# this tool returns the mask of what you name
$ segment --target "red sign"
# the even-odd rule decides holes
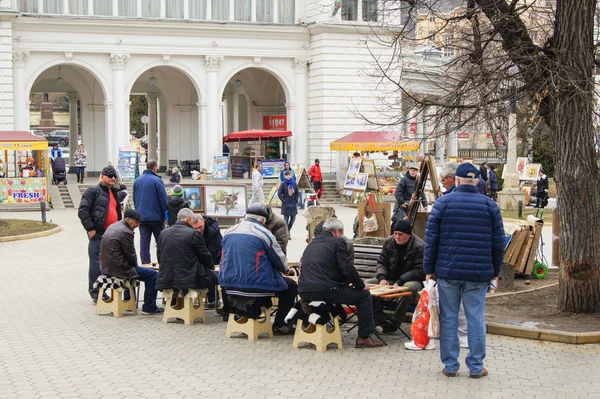
[[[409,129],[411,133],[415,133],[416,131],[417,126],[417,122],[416,121],[412,121],[414,122],[411,122]]]
[[[468,133],[462,132],[464,133],[459,133],[457,136],[458,139],[466,139],[470,138],[470,134]]]
[[[287,115],[284,114],[280,115],[263,116],[263,130],[287,130]]]

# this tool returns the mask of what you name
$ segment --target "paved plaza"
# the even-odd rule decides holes
[[[488,335],[488,355],[486,366],[490,372],[489,378],[470,380],[461,354],[462,366],[457,379],[442,376],[438,350],[420,352],[405,351],[400,334],[389,336],[388,346],[380,349],[354,349],[355,332],[343,333],[344,350],[331,349],[322,355],[311,348],[293,349],[291,336],[262,339],[255,343],[242,339],[225,339],[225,323],[212,311],[208,311],[208,323],[189,326],[174,323],[162,324],[160,316],[98,317],[87,291],[87,239],[74,210],[51,211],[47,216],[64,228],[60,233],[44,238],[0,244],[0,300],[3,305],[0,321],[0,398],[222,398],[358,398],[362,397],[399,398],[598,398],[600,390],[600,345],[575,346]],[[297,260],[305,247],[304,220],[300,215],[290,245],[290,260]],[[39,214],[3,213],[0,218],[39,218]]]

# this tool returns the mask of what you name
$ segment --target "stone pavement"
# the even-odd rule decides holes
[[[0,243],[0,364],[0,398],[222,398],[357,398],[362,397],[397,398],[402,396],[418,398],[597,398],[600,391],[600,345],[573,346],[489,335],[486,365],[490,372],[489,378],[470,380],[461,354],[462,369],[458,377],[450,379],[442,375],[438,349],[424,352],[407,352],[399,335],[390,336],[389,346],[372,350],[352,348],[356,333],[343,333],[344,350],[329,349],[324,355],[310,348],[292,349],[292,337],[276,337],[253,343],[243,339],[224,339],[225,323],[210,310],[208,324],[162,324],[159,316],[97,317],[87,291],[87,240],[74,210],[50,211],[49,217],[62,226],[64,230],[52,236],[26,241]],[[301,251],[303,220],[299,219],[291,248],[295,254]],[[3,213],[0,218],[38,218],[38,216],[19,213]]]

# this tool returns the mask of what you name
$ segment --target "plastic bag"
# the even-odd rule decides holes
[[[376,216],[374,214],[370,216],[364,216],[363,221],[363,231],[367,233],[374,232],[378,230],[379,228]]]
[[[439,313],[439,302],[437,282],[433,280],[425,281],[424,287],[425,285],[424,291],[427,291],[429,296],[429,302],[428,309],[429,307],[430,317],[428,331],[429,338],[438,338],[440,334]]]
[[[430,341],[429,332],[430,313],[429,308],[429,295],[427,290],[423,289],[417,306],[413,315],[413,322],[411,326],[411,333],[413,337],[413,342],[415,346],[421,349],[425,349],[428,345]]]

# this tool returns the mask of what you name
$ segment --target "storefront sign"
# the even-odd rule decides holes
[[[123,180],[135,180],[139,175],[139,151],[135,148],[120,148],[117,167]]]
[[[36,203],[46,201],[47,191],[47,178],[0,178],[0,203],[9,204],[28,203]]]
[[[47,141],[32,141],[30,142],[0,142],[0,150],[4,151],[5,150],[26,150],[24,151],[33,150],[48,150],[48,145]]]
[[[212,171],[212,180],[227,180],[229,173],[229,156],[225,155],[226,156],[214,156],[213,166]]]
[[[262,173],[263,177],[268,178],[279,178],[281,172],[284,168],[286,160],[261,160],[262,169]]]
[[[280,115],[263,116],[263,129],[268,130],[287,130],[287,115],[284,114]]]

